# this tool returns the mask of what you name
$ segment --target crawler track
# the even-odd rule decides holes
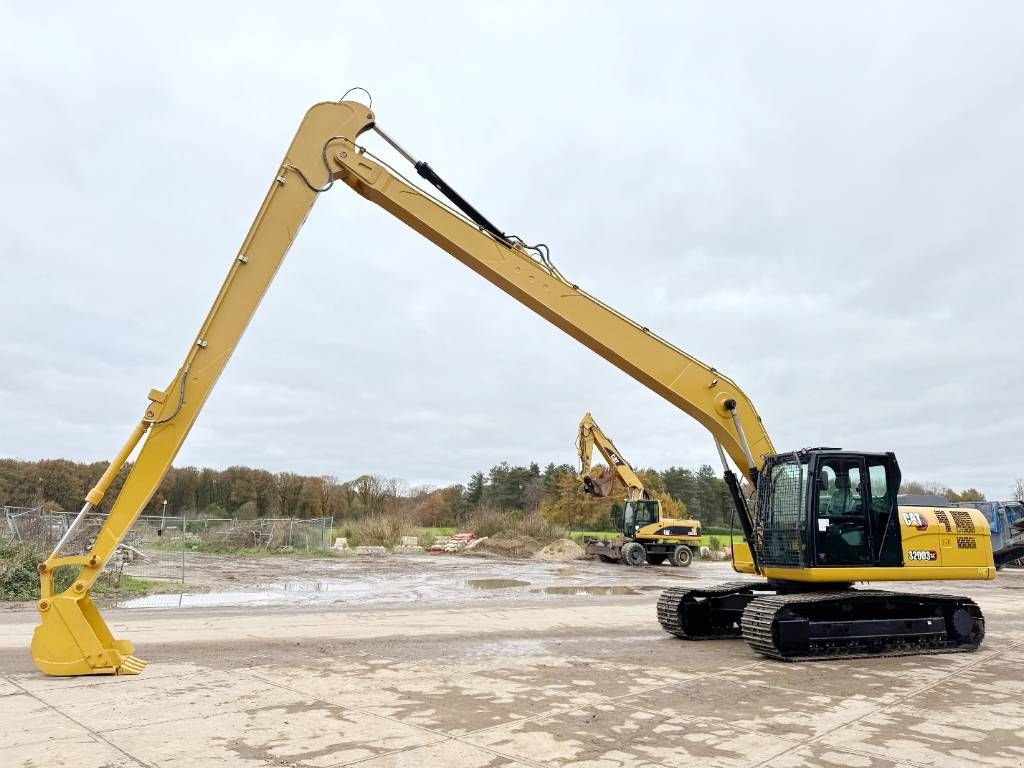
[[[766,595],[751,600],[742,614],[742,637],[759,654],[786,661],[801,661],[929,654],[974,651],[984,639],[984,619],[978,606],[969,598],[946,595],[905,593],[851,589],[832,592]]]
[[[659,622],[666,631],[679,638],[694,640],[740,638],[739,618],[744,605],[754,598],[753,588],[760,586],[763,590],[765,585],[752,581],[726,583],[702,588],[671,588],[664,590],[659,598],[657,609]],[[724,602],[733,603],[732,608],[727,612],[718,607]]]

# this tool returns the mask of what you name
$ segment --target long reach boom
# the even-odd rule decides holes
[[[81,514],[40,569],[42,591],[37,605],[42,620],[33,637],[32,654],[39,669],[53,675],[137,673],[144,667],[129,640],[115,640],[90,598],[90,588],[159,485],[173,461],[319,194],[340,181],[398,218],[484,278],[700,422],[743,473],[754,480],[765,456],[775,451],[752,403],[731,380],[566,280],[551,263],[544,246],[531,247],[517,237],[503,233],[444,182],[426,163],[419,162],[378,127],[374,113],[360,102],[342,101],[318,103],[307,112],[271,183],[270,188],[206,318],[189,347],[183,363],[164,389],[150,391],[144,414],[104,474],[87,495]],[[142,447],[92,547],[83,555],[61,554],[89,510],[96,506],[141,441]],[[452,202],[451,206],[427,194],[356,143],[371,128],[411,162],[418,173]],[[53,570],[68,564],[82,570],[71,587],[59,595],[53,592]]]

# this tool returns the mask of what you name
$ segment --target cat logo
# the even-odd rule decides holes
[[[919,512],[903,512],[902,514],[905,526],[913,527],[920,531],[925,531],[928,527],[928,523]]]
[[[909,550],[907,554],[910,561],[915,561],[919,562],[924,561],[935,561],[938,559],[937,554],[934,550]]]

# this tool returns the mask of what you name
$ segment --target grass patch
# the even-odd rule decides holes
[[[395,514],[388,515],[378,514],[346,522],[332,531],[337,536],[346,538],[350,547],[365,546],[382,546],[390,548],[401,544],[402,538],[409,536],[419,538],[418,529],[413,524],[411,519],[403,515]]]
[[[453,527],[420,527],[416,529],[420,545],[428,549],[438,538],[449,537],[459,532],[460,529]]]
[[[568,534],[566,527],[551,522],[537,511],[520,517],[515,517],[505,529],[498,532],[497,536],[511,538],[531,538],[542,543],[546,543],[566,538]]]
[[[37,564],[46,559],[46,555],[30,543],[23,542],[15,544],[0,544],[0,601],[34,601],[39,598],[40,584]],[[182,588],[179,581],[149,580],[123,575],[118,582],[111,573],[103,573],[94,583],[89,592],[106,597],[139,596],[160,592],[178,592]],[[65,566],[54,572],[54,594],[60,594],[73,584],[80,570],[77,566]]]
[[[152,580],[139,578],[122,574],[119,581],[111,575],[105,574],[95,582],[90,591],[94,594],[106,597],[135,597],[158,593],[176,593],[181,592],[183,588],[180,580]]]
[[[271,557],[275,556],[319,558],[335,556],[338,552],[330,550],[315,550],[293,549],[287,547],[275,548],[238,547],[217,542],[209,542],[198,540],[188,540],[184,546],[186,553],[193,553],[227,555],[243,557]],[[181,541],[156,541],[147,543],[146,548],[164,551],[180,552],[182,547]]]
[[[568,533],[565,527],[551,522],[538,512],[524,514],[520,512],[501,510],[493,508],[479,508],[465,525],[465,530],[475,533],[478,538],[528,538],[544,544],[568,537]]]

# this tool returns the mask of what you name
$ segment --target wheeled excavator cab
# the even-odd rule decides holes
[[[661,521],[661,510],[660,501],[656,499],[642,499],[626,502],[623,510],[621,531],[626,538],[633,538],[639,529]]]

